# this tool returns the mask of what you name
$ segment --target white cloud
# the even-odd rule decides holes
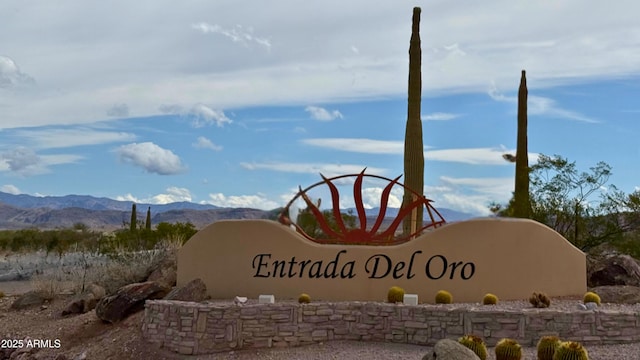
[[[10,171],[22,176],[28,176],[44,174],[50,172],[50,166],[74,163],[84,158],[82,156],[69,154],[38,155],[33,149],[21,146],[9,151],[0,154],[0,171]]]
[[[35,83],[32,77],[22,72],[16,63],[11,58],[4,56],[0,56],[0,88],[12,88],[18,86],[27,85],[31,85]]]
[[[439,112],[420,116],[423,121],[446,121],[454,119],[460,117],[460,114],[447,113]]]
[[[198,137],[196,142],[192,144],[194,147],[204,149],[210,149],[214,151],[220,151],[224,148],[223,147],[215,144],[210,140],[204,137],[200,136],[201,137]]]
[[[142,168],[151,173],[155,173],[161,175],[171,175],[181,173],[186,170],[179,157],[169,150],[163,148],[151,142],[145,142],[143,143],[132,143],[118,147],[115,151],[121,161],[129,163]]]
[[[220,207],[247,208],[251,208],[267,210],[271,210],[283,205],[264,197],[266,196],[264,194],[248,195],[232,195],[228,196],[221,193],[209,193],[209,200],[205,202]]]
[[[372,167],[367,167],[363,165],[343,164],[317,163],[286,163],[282,162],[264,163],[246,163],[244,162],[239,165],[248,170],[265,170],[294,173],[322,174],[326,177],[330,177],[354,173],[354,174],[359,173],[366,167],[368,173],[380,175],[386,173],[387,169]]]
[[[496,178],[458,178],[443,176],[439,178],[439,184],[425,186],[425,196],[433,200],[435,208],[448,208],[454,210],[473,214],[479,216],[486,216],[490,215],[489,206],[491,202],[506,203],[511,197],[514,186],[514,181],[513,177]]]
[[[195,118],[193,123],[194,127],[202,127],[206,125],[214,124],[219,127],[223,127],[225,123],[226,125],[233,122],[226,116],[222,110],[215,110],[207,106],[202,104],[198,104],[192,108],[190,114],[196,117]]]
[[[136,136],[132,133],[108,131],[101,131],[83,127],[78,128],[58,129],[29,129],[16,131],[15,135],[26,140],[33,146],[41,149],[62,148],[89,145],[95,145],[116,142],[126,142],[135,140]]]
[[[174,114],[193,118],[192,122],[192,126],[198,128],[214,124],[218,127],[222,127],[226,124],[232,123],[232,120],[228,118],[222,110],[217,110],[203,104],[196,104],[189,108],[186,108],[180,105],[174,104],[170,105],[162,105],[159,107],[159,111],[166,114]]]
[[[130,116],[140,117],[157,115],[160,104],[206,104],[214,110],[266,105],[300,105],[406,96],[407,52],[410,30],[410,8],[392,2],[373,7],[363,0],[346,2],[333,0],[304,6],[310,17],[290,16],[299,5],[291,0],[258,4],[226,0],[191,3],[187,6],[165,0],[157,0],[151,15],[145,4],[119,0],[101,4],[71,0],[54,8],[29,6],[18,1],[16,11],[0,11],[0,43],[7,44],[17,59],[4,63],[3,82],[15,84],[15,63],[19,63],[21,72],[31,74],[38,79],[38,85],[24,92],[8,92],[0,98],[3,128],[26,127],[45,125],[89,123],[105,120],[105,110],[125,100],[131,111]],[[606,2],[584,4],[579,0],[564,0],[560,2],[528,2],[526,6],[505,0],[498,0],[491,8],[482,3],[469,3],[462,14],[455,3],[425,3],[422,16],[423,60],[430,70],[423,73],[424,94],[484,92],[492,80],[505,92],[516,90],[518,74],[523,67],[530,75],[531,89],[636,76],[640,73],[640,31],[636,16],[640,5],[631,1],[612,7]],[[28,25],[35,23],[46,25],[47,36],[31,31]],[[519,19],[518,26],[505,31],[504,19]],[[35,48],[54,56],[30,56]],[[158,27],[152,19],[172,19]],[[273,51],[252,51],[270,47],[273,38]],[[360,54],[348,51],[356,43]],[[355,28],[352,21],[363,19]],[[78,32],[78,27],[92,31]]]
[[[170,187],[165,190],[166,192],[149,197],[145,198],[140,198],[136,197],[130,193],[123,195],[116,196],[114,200],[123,201],[129,201],[137,203],[154,204],[166,204],[178,202],[192,202],[192,196],[190,190],[186,188],[174,187]]]
[[[212,25],[205,22],[201,22],[191,25],[192,29],[200,31],[204,34],[215,33],[222,35],[230,39],[234,42],[247,46],[251,43],[257,44],[269,50],[271,47],[271,43],[269,39],[255,36],[254,33],[254,29],[251,27],[246,28],[241,25],[237,24],[232,28],[224,28],[216,24]]]
[[[9,151],[2,154],[2,158],[7,164],[10,170],[16,172],[22,172],[38,165],[41,161],[40,157],[39,157],[34,150],[21,146]]]
[[[514,154],[516,150],[513,150],[502,148],[463,148],[459,149],[427,150],[424,155],[426,160],[433,161],[453,162],[477,165],[509,165],[511,164],[503,159],[503,154],[508,153]],[[536,162],[539,154],[533,153],[529,153],[529,164]]]
[[[381,197],[384,190],[382,187],[368,187],[362,189],[362,193],[363,205],[367,208],[373,208],[381,206]],[[394,208],[400,208],[402,204],[402,190],[400,186],[395,186],[392,190],[390,194],[387,202],[387,206]]]
[[[9,184],[7,184],[0,187],[0,191],[11,194],[16,195],[21,194],[21,192],[16,186]]]
[[[532,95],[529,94],[527,98],[527,113],[530,115],[541,115],[549,117],[561,118],[590,123],[597,123],[600,122],[574,111],[564,109],[558,106],[555,100],[549,98]],[[494,84],[488,93],[491,98],[497,101],[506,102],[517,104],[518,99],[517,96],[507,96],[499,92]]]
[[[361,153],[376,154],[404,154],[404,141],[394,141],[380,140],[361,138],[313,138],[311,139],[304,139],[300,141],[304,144],[337,150]]]
[[[324,108],[315,106],[306,106],[305,111],[309,113],[312,119],[323,121],[330,121],[334,120],[338,118],[342,119],[343,115],[337,110],[330,111]]]

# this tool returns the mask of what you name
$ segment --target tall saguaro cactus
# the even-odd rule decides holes
[[[137,227],[137,213],[136,204],[134,203],[133,202],[132,206],[130,224],[130,231],[132,232],[136,231]]]
[[[421,74],[421,40],[419,35],[421,7],[413,7],[412,30],[409,51],[408,103],[407,119],[405,132],[404,165],[405,186],[423,195],[424,187],[424,160],[422,126],[420,115],[421,115],[421,89],[422,85]],[[411,215],[404,220],[403,227],[405,234],[410,234],[421,227],[423,214],[423,208],[419,207],[412,212]],[[403,207],[413,201],[413,194],[405,189],[403,200]]]
[[[517,133],[517,146],[516,153],[515,176],[514,207],[514,217],[527,218],[531,218],[531,207],[529,189],[528,143],[527,136],[527,102],[528,92],[526,82],[526,71],[522,70],[518,94]]]
[[[146,213],[145,228],[147,230],[151,230],[151,214],[150,207],[148,207],[147,214]]]

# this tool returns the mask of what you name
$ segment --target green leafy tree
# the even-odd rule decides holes
[[[328,235],[324,233],[320,227],[317,220],[311,211],[305,209],[300,212],[297,219],[297,223],[307,235],[317,239],[327,239]],[[336,220],[336,218],[332,210],[323,210],[322,213],[327,225],[333,230],[337,232],[341,231]],[[357,228],[356,217],[351,209],[345,213],[340,213],[345,226],[348,230]]]
[[[537,163],[530,168],[530,195],[532,206],[532,218],[547,225],[557,231],[577,247],[586,250],[601,243],[620,241],[626,233],[638,229],[640,222],[638,215],[640,208],[640,193],[636,192],[627,195],[608,182],[612,173],[610,165],[600,161],[586,172],[577,170],[576,164],[558,155],[551,156],[540,155]],[[491,208],[498,216],[514,216],[515,205],[513,197],[509,204],[505,207],[493,204]]]
[[[408,105],[404,147],[404,168],[405,186],[415,191],[422,197],[424,189],[424,152],[421,113],[421,91],[422,87],[421,74],[421,54],[420,21],[421,8],[413,7],[412,30],[409,51]],[[403,220],[403,230],[405,234],[410,234],[421,227],[423,216],[423,208],[419,207]],[[403,207],[414,201],[414,194],[406,189],[403,198]]]

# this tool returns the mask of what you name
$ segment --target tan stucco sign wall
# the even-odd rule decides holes
[[[556,232],[544,225],[531,220],[486,218],[448,224],[401,245],[390,246],[322,245],[307,240],[288,227],[269,220],[232,220],[213,223],[196,234],[183,246],[178,255],[178,287],[196,278],[202,278],[212,298],[232,298],[236,296],[256,297],[261,294],[273,294],[278,299],[296,299],[300,293],[309,293],[314,300],[358,300],[383,301],[390,286],[402,286],[406,293],[418,294],[420,302],[433,302],[436,292],[443,289],[452,293],[455,302],[479,302],[486,293],[493,293],[503,300],[528,298],[533,291],[540,291],[552,296],[583,294],[586,290],[586,259],[584,254]]]

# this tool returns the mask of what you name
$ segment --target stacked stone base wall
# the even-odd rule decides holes
[[[448,338],[456,339],[465,334],[473,334],[483,337],[489,346],[494,346],[501,338],[513,338],[525,346],[534,346],[543,335],[555,335],[564,340],[579,341],[586,345],[640,342],[640,313],[603,310],[565,312],[552,309],[525,309],[518,311],[477,310],[454,306],[405,305],[367,302],[317,303],[306,304],[288,303],[241,305],[202,304],[176,301],[155,300],[146,302],[142,332],[148,341],[181,354],[205,354],[242,349],[297,346],[334,340],[393,342],[431,346],[441,339]]]

